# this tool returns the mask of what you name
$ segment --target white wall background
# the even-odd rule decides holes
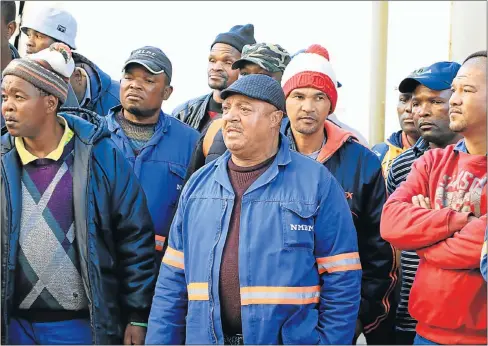
[[[25,11],[35,11],[35,7],[48,4],[61,7],[72,13],[78,22],[77,51],[86,56],[115,79],[119,80],[121,68],[132,50],[145,45],[153,45],[162,49],[172,61],[174,94],[162,105],[165,112],[171,112],[179,103],[208,92],[206,72],[207,60],[210,45],[217,34],[230,29],[233,25],[251,23],[255,25],[255,37],[258,42],[266,41],[280,44],[291,53],[317,42],[328,49],[338,80],[344,85],[339,90],[337,113],[341,120],[356,128],[367,138],[368,134],[369,87],[370,80],[371,2],[262,1],[256,2],[235,1],[229,2],[214,1],[176,2],[136,1],[125,2],[91,1],[39,2],[26,2]],[[449,59],[450,1],[395,1],[389,3],[389,24],[386,117],[386,136],[399,128],[396,113],[397,92],[395,88],[410,71],[433,62]]]

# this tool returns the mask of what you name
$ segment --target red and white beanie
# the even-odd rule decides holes
[[[294,89],[301,88],[312,87],[325,93],[331,102],[331,108],[330,113],[334,112],[336,105],[338,96],[337,89],[337,82],[335,73],[329,60],[328,50],[318,44],[314,44],[307,48],[304,52],[300,53],[294,57],[287,66],[283,74],[281,84],[286,98]]]

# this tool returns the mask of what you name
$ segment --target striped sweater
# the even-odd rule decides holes
[[[397,309],[395,326],[397,330],[414,332],[416,327],[417,321],[411,317],[408,311],[408,304],[410,292],[419,263],[419,258],[415,251],[402,251],[400,261],[402,274],[401,283],[400,300]],[[415,144],[415,145],[398,156],[393,162],[389,171],[387,179],[387,186],[388,194],[391,195],[402,182],[406,180],[408,174],[410,173],[413,162],[424,154],[429,148],[428,143],[421,137]]]

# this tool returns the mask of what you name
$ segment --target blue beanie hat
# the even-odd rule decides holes
[[[253,24],[247,24],[245,25],[237,25],[231,28],[229,32],[221,33],[217,36],[211,46],[212,47],[217,43],[222,43],[230,45],[237,49],[240,52],[242,52],[243,47],[248,44],[255,44],[256,42],[254,36],[254,28]]]
[[[274,79],[266,75],[260,74],[244,75],[240,78],[229,87],[221,92],[221,98],[225,100],[229,95],[238,94],[254,99],[260,100],[273,105],[279,110],[286,112],[285,103],[285,96],[281,85]]]

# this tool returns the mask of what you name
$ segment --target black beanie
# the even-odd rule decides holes
[[[255,44],[256,42],[254,36],[254,28],[253,24],[247,24],[245,25],[237,25],[231,28],[229,32],[222,33],[217,36],[211,46],[212,47],[217,43],[222,43],[230,45],[237,49],[240,52],[242,52],[243,47],[248,44]]]

